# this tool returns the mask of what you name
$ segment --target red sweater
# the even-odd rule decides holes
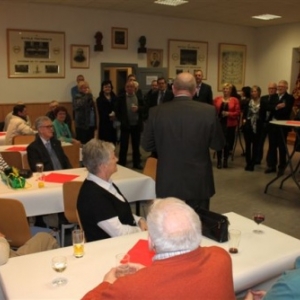
[[[152,265],[141,270],[132,275],[128,275],[118,279],[112,284],[107,282],[103,282],[84,296],[84,300],[112,299],[133,300],[139,299],[148,300],[157,300],[182,299],[197,300],[201,299],[210,300],[234,300],[235,296],[233,284],[231,258],[223,248],[215,247],[201,247],[191,252],[166,259],[154,261]]]
[[[240,117],[240,104],[238,99],[234,97],[230,97],[230,99],[228,103],[228,110],[229,114],[227,118],[227,127],[233,127],[238,125],[238,121]],[[216,107],[217,113],[218,115],[219,113],[221,108],[223,97],[221,96],[214,98],[214,106]]]

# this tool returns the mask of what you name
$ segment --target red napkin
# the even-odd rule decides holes
[[[156,252],[149,250],[148,241],[146,240],[139,240],[128,252],[128,253],[130,256],[130,262],[135,263],[139,263],[146,266],[150,266],[152,263],[152,259]]]
[[[300,121],[295,121],[291,120],[293,121],[287,121],[286,124],[289,124],[300,125]]]
[[[4,150],[13,151],[25,151],[28,149],[25,147],[18,146],[20,147],[16,146],[12,146],[14,147],[11,147]]]
[[[65,174],[57,173],[51,173],[47,175],[44,178],[45,181],[48,182],[58,183],[62,183],[66,182],[71,181],[76,178],[80,176],[78,175]]]
[[[2,136],[6,135],[6,132],[0,132],[0,136]]]

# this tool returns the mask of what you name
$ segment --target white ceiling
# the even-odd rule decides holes
[[[185,19],[191,19],[246,26],[259,27],[277,25],[300,22],[300,0],[189,0],[189,3],[175,7],[163,5],[154,4],[154,0],[9,0],[0,0],[0,3],[4,2],[15,3],[33,3],[41,5],[49,4],[52,5],[82,7],[103,10],[113,10],[133,13],[164,16]],[[264,21],[252,19],[251,16],[265,13],[279,15],[283,18],[268,21]]]

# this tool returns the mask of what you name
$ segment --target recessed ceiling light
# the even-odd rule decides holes
[[[157,0],[155,1],[154,2],[154,3],[159,4],[172,6],[176,6],[181,5],[189,2],[185,0]]]
[[[253,16],[251,17],[254,18],[262,20],[270,20],[280,18],[282,17],[280,16],[269,14],[261,14],[263,15]]]

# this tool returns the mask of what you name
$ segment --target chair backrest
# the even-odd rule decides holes
[[[66,155],[68,158],[73,168],[79,168],[80,166],[79,159],[80,161],[79,153],[80,149],[80,145],[79,143],[75,143],[70,145],[64,146],[63,145],[63,150]]]
[[[83,182],[75,181],[71,181],[69,182],[65,182],[63,185],[63,193],[64,209],[65,218],[69,221],[67,222],[79,224],[78,219],[76,214],[77,208],[77,201],[79,192]]]
[[[155,182],[156,178],[157,160],[156,158],[152,157],[148,157],[145,164],[143,171],[143,174],[148,176],[152,178]]]
[[[10,151],[2,151],[1,154],[3,158],[7,163],[10,167],[11,166],[15,167],[19,169],[23,169],[23,164],[22,155],[20,152]]]
[[[31,143],[35,140],[35,135],[16,135],[18,136],[14,136],[12,140],[12,144],[14,145],[25,144],[27,145]]]
[[[76,214],[78,221],[78,222],[80,229],[84,231],[80,218],[77,208],[76,210]]]
[[[23,154],[22,158],[23,164],[23,168],[26,169],[30,169],[29,163],[28,160],[28,156],[26,152],[25,154]]]
[[[0,232],[4,234],[6,238],[9,242],[11,247],[19,247],[23,245],[31,238],[31,234],[24,207],[22,203],[18,200],[12,199],[0,198]]]

